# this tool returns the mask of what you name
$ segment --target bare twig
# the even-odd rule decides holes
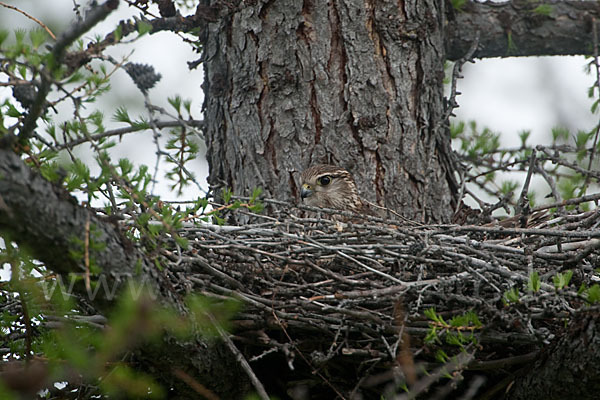
[[[67,148],[72,148],[76,146],[87,142],[91,140],[96,141],[104,138],[116,136],[122,136],[126,134],[142,131],[148,129],[146,126],[140,125],[133,125],[126,127],[113,129],[86,137],[79,138],[57,145],[55,149],[60,150]],[[159,129],[182,126],[180,121],[156,121],[155,126]],[[200,120],[185,121],[190,125],[198,128],[202,128],[204,122]]]
[[[20,9],[14,6],[6,4],[7,3],[1,2],[0,1],[0,6],[14,10],[22,14],[28,18],[32,20],[42,27],[52,38],[52,39],[56,40],[56,36],[54,34],[43,22]]]
[[[32,136],[33,132],[36,127],[38,119],[44,111],[47,96],[51,88],[53,79],[52,76],[54,70],[60,67],[67,47],[72,44],[75,40],[105,18],[118,7],[119,0],[107,0],[104,4],[94,7],[87,15],[85,19],[72,25],[65,31],[59,35],[51,51],[54,61],[52,66],[46,65],[40,73],[41,80],[36,97],[27,114],[19,131],[19,140],[23,141]],[[0,142],[0,147],[5,147],[13,143],[18,138],[12,135],[5,135]]]
[[[91,290],[90,277],[90,218],[88,214],[85,226],[84,249],[84,259],[85,273],[84,277],[86,290],[89,292]]]
[[[533,150],[530,157],[530,163],[527,174],[521,193],[519,197],[518,207],[515,213],[520,215],[521,228],[526,226],[530,208],[528,195],[529,187],[533,173],[536,167],[536,152],[537,151]]]
[[[454,109],[458,107],[458,104],[456,100],[457,95],[460,94],[457,90],[457,82],[462,76],[460,75],[462,68],[466,62],[471,61],[479,43],[480,33],[479,31],[476,31],[473,40],[469,49],[465,55],[460,59],[454,63],[452,75],[451,87],[451,91],[450,96],[447,102],[446,111],[443,120],[445,123],[452,114]]]
[[[269,400],[269,397],[263,385],[253,372],[248,362],[243,355],[235,345],[227,332],[226,333],[211,313],[206,313],[214,327],[216,328],[220,336],[224,341],[227,346],[234,355],[236,359],[240,364],[242,368],[246,373],[257,392],[257,393],[261,400]]]

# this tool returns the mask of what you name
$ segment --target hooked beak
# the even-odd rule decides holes
[[[303,184],[301,190],[300,195],[301,193],[301,198],[303,199],[312,195],[313,194],[313,190],[311,190],[309,185],[307,184]]]

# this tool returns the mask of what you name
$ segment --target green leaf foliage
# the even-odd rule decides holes
[[[514,287],[514,288],[508,290],[504,292],[503,297],[502,299],[505,305],[507,305],[511,303],[518,303],[520,300],[520,293],[518,289],[519,288]]]
[[[541,4],[532,10],[533,13],[544,16],[550,16],[553,11],[554,11],[554,7],[552,5],[548,4]]]
[[[556,274],[553,278],[553,282],[555,287],[557,290],[561,290],[568,286],[573,275],[573,271],[571,270],[567,270],[567,271],[560,273]]]
[[[586,291],[586,301],[591,304],[593,304],[600,303],[600,285],[596,284],[591,285]]]
[[[535,293],[539,292],[541,287],[541,283],[538,271],[533,271],[529,276],[528,282],[527,284],[528,290]]]
[[[451,0],[452,7],[456,10],[458,11],[462,11],[462,9],[466,3],[468,1],[466,0]]]

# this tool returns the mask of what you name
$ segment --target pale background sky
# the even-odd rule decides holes
[[[597,117],[590,113],[591,100],[587,98],[587,88],[593,84],[593,76],[584,73],[585,57],[534,57],[478,60],[475,64],[466,64],[463,79],[459,81],[458,88],[462,95],[458,97],[459,107],[455,112],[460,120],[476,120],[481,128],[485,126],[500,134],[503,146],[519,145],[518,133],[523,130],[532,130],[531,143],[550,143],[550,130],[556,126],[565,126],[575,133],[579,129],[590,130],[597,122]],[[161,81],[150,92],[151,99],[158,105],[167,107],[167,97],[179,94],[183,99],[193,99],[194,117],[199,119],[203,98],[201,89],[202,69],[188,70],[186,62],[197,59],[198,55],[176,35],[166,32],[147,36],[132,44],[110,47],[107,53],[119,60],[133,50],[130,61],[150,64],[163,75]],[[105,123],[108,128],[123,126],[111,121],[113,110],[124,104],[132,116],[145,115],[142,96],[124,71],[118,71],[112,84],[114,90],[97,102],[97,107],[105,109]],[[14,5],[44,22],[58,35],[61,31],[61,23],[74,19],[73,6],[75,0],[3,0],[8,4]],[[150,132],[126,135],[122,144],[116,147],[113,153],[114,158],[128,157],[137,163],[144,163],[153,169],[155,149]],[[118,21],[140,15],[140,11],[121,1],[119,9],[85,36],[90,39],[95,34],[105,35],[114,29]],[[29,29],[38,25],[19,13],[0,6],[0,20],[2,28],[10,30],[17,28]],[[205,179],[209,171],[203,156],[188,166],[206,188]],[[177,196],[169,190],[162,171],[155,192],[166,200],[174,200]],[[193,199],[199,195],[198,189],[192,185],[184,192],[183,199]],[[70,118],[70,111],[67,107],[59,111],[64,113],[63,119]],[[11,92],[0,88],[0,101]],[[83,10],[88,0],[76,0]],[[86,149],[78,149],[80,155]]]

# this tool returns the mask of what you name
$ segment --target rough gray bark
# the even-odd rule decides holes
[[[600,358],[600,333],[598,327],[598,312],[593,312],[589,315],[583,315],[570,323],[572,327],[569,333],[555,342],[545,350],[544,355],[532,367],[527,369],[529,373],[523,373],[516,377],[514,384],[504,397],[511,400],[542,399],[571,400],[597,398],[600,391],[600,371],[598,367]]]
[[[450,9],[446,31],[446,50],[448,60],[458,60],[468,51],[476,31],[481,32],[479,49],[474,56],[480,58],[515,56],[590,55],[594,44],[593,35],[593,23],[600,18],[600,4],[596,1],[562,1],[554,0],[541,2],[521,1],[504,2],[500,4],[491,2],[479,3],[468,1],[460,11]],[[545,15],[534,10],[542,4],[549,7],[550,15]],[[509,47],[509,37],[513,45]]]
[[[99,218],[91,211],[78,205],[76,200],[63,190],[51,184],[30,168],[12,150],[0,149],[0,229],[3,234],[30,250],[33,257],[45,263],[48,268],[60,274],[84,272],[83,260],[72,259],[70,251],[81,253],[81,244],[85,235],[86,225],[89,221],[92,241],[105,244],[103,251],[93,252],[90,256],[102,271],[110,288],[133,275],[141,263],[141,274],[135,276],[135,280],[152,286],[162,302],[170,305],[183,312],[182,297],[171,288],[166,278],[146,256],[124,238],[115,224]],[[137,355],[154,367],[155,375],[168,387],[172,387],[180,394],[188,393],[192,397],[194,392],[183,382],[173,376],[173,366],[183,369],[200,382],[226,398],[241,398],[249,389],[247,378],[229,350],[219,343],[204,343],[198,340],[183,342],[169,339],[162,348],[145,348]],[[100,290],[92,303],[102,312],[114,299],[103,298],[104,291]],[[80,295],[86,296],[85,288],[79,287]],[[240,385],[230,385],[234,380]]]
[[[230,186],[236,194],[243,194],[260,185],[270,197],[298,201],[299,172],[313,163],[331,163],[345,167],[353,174],[363,197],[398,211],[406,217],[421,221],[447,221],[452,214],[454,193],[448,134],[445,129],[442,84],[444,72],[443,2],[415,0],[400,3],[392,2],[334,1],[330,2],[282,0],[248,5],[238,13],[208,25],[205,48],[206,95],[205,108],[210,184],[216,189]]]

